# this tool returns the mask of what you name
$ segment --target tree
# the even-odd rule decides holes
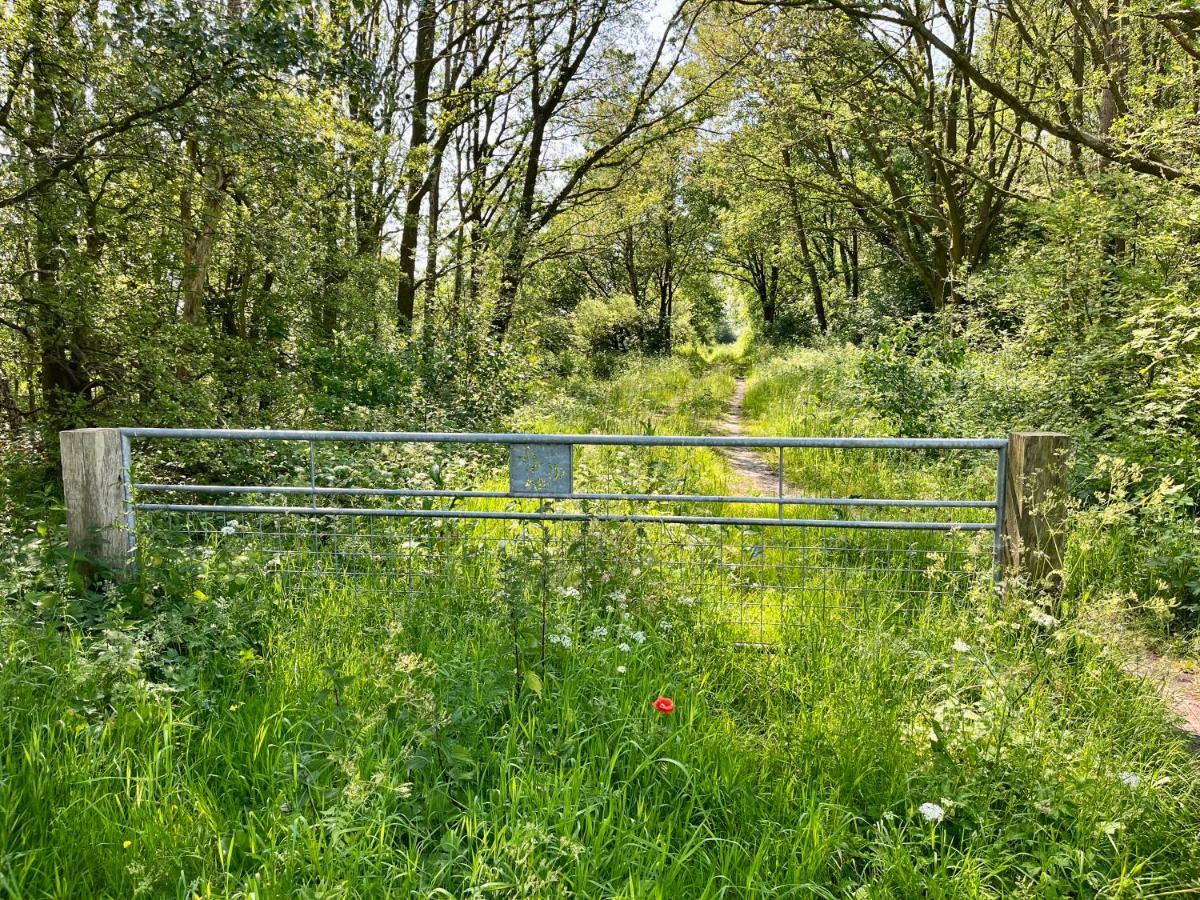
[[[642,157],[638,170],[606,196],[603,208],[581,207],[575,214],[564,216],[544,243],[556,249],[556,257],[569,265],[575,276],[568,280],[574,295],[566,307],[585,297],[631,298],[638,315],[640,345],[655,352],[672,349],[682,294],[687,296],[691,318],[710,316],[711,245],[716,209],[713,199],[695,171],[699,156],[694,135],[683,133],[652,147]]]
[[[863,31],[856,22],[833,19],[802,8],[776,7],[711,22],[726,35],[710,45],[717,59],[748,46],[754,50],[736,77],[741,96],[736,112],[740,135],[727,146],[743,171],[782,200],[820,328],[827,328],[826,283],[839,281],[856,297],[860,289],[859,233],[869,234],[881,252],[901,261],[922,286],[932,311],[957,303],[964,280],[988,257],[996,223],[1015,193],[1012,187],[1030,152],[1017,120],[953,67],[940,66],[933,48],[918,35]],[[945,24],[960,50],[977,58],[1000,55],[999,32],[981,33],[972,25],[981,14],[981,5],[973,1],[947,8]]]
[[[889,0],[871,4],[845,0],[815,3],[809,0],[734,0],[740,6],[821,10],[834,9],[883,47],[898,41],[920,43],[935,63],[953,70],[959,80],[1001,104],[1020,122],[1131,171],[1181,183],[1189,190],[1200,191],[1196,152],[1200,135],[1194,113],[1200,78],[1195,62],[1200,58],[1200,16],[1190,9],[1147,2],[1093,4],[1088,0],[1068,0],[1050,5],[1008,0],[985,4],[946,4],[915,0]],[[963,37],[992,34],[1006,51],[980,58]],[[1162,129],[1165,107],[1192,106],[1192,116],[1173,119],[1172,128]]]
[[[530,6],[525,23],[528,126],[515,155],[519,162],[510,212],[504,218],[505,246],[501,253],[498,293],[491,321],[492,334],[501,339],[507,332],[533,240],[559,216],[579,206],[595,203],[619,185],[651,146],[691,127],[690,114],[720,76],[675,92],[675,78],[705,3],[682,0],[644,62],[617,48],[620,25],[627,24],[629,4],[605,0],[564,0]],[[553,162],[551,155],[562,141],[583,147],[581,154],[563,164]]]

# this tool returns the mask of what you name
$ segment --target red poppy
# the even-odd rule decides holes
[[[671,698],[663,696],[659,696],[652,704],[653,708],[659,712],[667,715],[672,714],[675,710],[675,704]]]

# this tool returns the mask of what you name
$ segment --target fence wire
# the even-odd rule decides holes
[[[522,617],[540,617],[540,630],[553,629],[555,609],[565,605],[608,607],[621,600],[646,610],[667,602],[692,609],[697,625],[716,628],[726,640],[770,646],[811,625],[835,623],[852,628],[878,626],[929,604],[965,597],[973,586],[990,579],[993,565],[990,532],[865,530],[777,525],[738,525],[638,522],[379,517],[147,510],[137,514],[142,558],[149,567],[168,567],[197,554],[234,562],[290,599],[331,594],[400,611],[413,619],[471,606],[474,614],[502,622],[519,603]]]

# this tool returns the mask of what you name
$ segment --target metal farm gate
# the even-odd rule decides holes
[[[925,603],[953,600],[996,577],[1004,512],[1006,439],[801,438],[417,433],[123,428],[120,437],[127,530],[139,565],[162,573],[197,564],[236,567],[282,597],[334,595],[342,602],[374,602],[431,625],[524,619],[540,645],[559,639],[554,622],[564,608],[590,604],[617,616],[667,603],[724,641],[769,646],[818,618],[856,627],[876,625]],[[695,481],[713,482],[730,447],[768,452],[775,483],[768,492],[695,493]],[[908,493],[932,469],[962,488],[952,497],[842,495],[835,476],[843,469],[890,484],[888,473],[901,473]]]

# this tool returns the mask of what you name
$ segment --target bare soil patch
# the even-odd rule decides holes
[[[1187,662],[1163,656],[1148,648],[1142,647],[1137,649],[1137,657],[1128,667],[1132,674],[1145,679],[1156,687],[1169,707],[1179,717],[1179,728],[1190,737],[1194,750],[1200,754],[1200,672],[1188,668]]]
[[[759,453],[750,448],[727,447],[722,449],[734,476],[734,486],[737,491],[753,496],[771,496],[778,493],[778,473]],[[746,434],[742,424],[743,403],[746,392],[746,379],[739,375],[728,409],[719,421],[719,429],[724,435],[737,436]]]

